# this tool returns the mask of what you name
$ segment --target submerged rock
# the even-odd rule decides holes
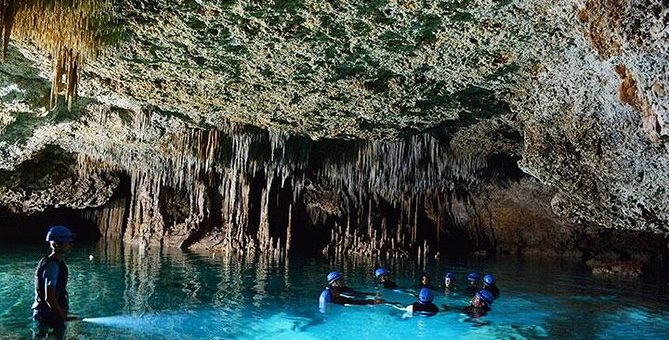
[[[592,273],[598,275],[626,276],[627,277],[640,277],[644,272],[643,270],[644,264],[637,260],[627,260],[623,261],[591,259],[586,261],[586,265],[592,269]]]

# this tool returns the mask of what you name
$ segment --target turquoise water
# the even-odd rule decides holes
[[[432,318],[418,317],[403,319],[402,312],[389,306],[333,306],[324,314],[319,313],[317,303],[326,273],[334,268],[342,270],[349,286],[366,291],[375,292],[372,276],[373,264],[363,259],[351,259],[337,263],[333,260],[292,258],[288,260],[268,257],[245,258],[168,250],[161,252],[140,252],[136,249],[101,244],[96,247],[78,247],[68,257],[71,274],[69,287],[72,312],[91,319],[87,322],[78,321],[68,323],[67,337],[81,339],[267,339],[357,339],[528,338],[621,338],[634,337],[665,338],[669,332],[669,303],[666,286],[632,280],[619,280],[593,277],[580,263],[547,259],[539,260],[508,258],[475,258],[434,261],[423,268],[408,260],[389,263],[396,281],[403,286],[411,286],[424,269],[435,278],[442,275],[445,268],[454,271],[462,283],[468,270],[495,273],[502,293],[488,316],[473,320],[455,311],[444,312]],[[5,246],[0,249],[0,337],[21,339],[31,337],[30,305],[33,298],[32,278],[34,267],[45,249],[40,247]],[[435,300],[438,305],[465,306],[466,297],[437,294]],[[414,301],[410,295],[384,291],[382,295],[386,300],[408,304]]]

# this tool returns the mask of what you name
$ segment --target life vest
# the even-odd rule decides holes
[[[326,287],[322,292],[319,298],[319,305],[323,306],[326,304],[333,303],[333,299],[334,300],[332,292],[331,292],[329,287]]]
[[[66,312],[69,310],[69,305],[67,289],[67,285],[69,273],[65,263],[49,256],[44,256],[39,262],[36,269],[34,282],[35,288],[35,300],[31,308],[38,310],[38,311],[51,309],[46,302],[45,281],[44,275],[46,270],[46,265],[51,262],[56,262],[59,268],[56,286],[55,288],[57,301],[62,309]]]

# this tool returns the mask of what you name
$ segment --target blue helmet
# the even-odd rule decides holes
[[[328,284],[332,284],[338,280],[341,279],[342,275],[342,274],[336,271],[335,271],[328,273],[327,278]]]
[[[444,278],[453,279],[455,278],[455,275],[451,272],[446,272],[444,276]]]
[[[476,293],[476,295],[488,305],[490,305],[492,304],[494,300],[494,296],[490,291],[486,290],[482,290]]]
[[[48,231],[46,237],[46,241],[49,242],[53,241],[56,242],[73,242],[75,234],[70,231],[67,227],[61,225],[57,225],[51,227]]]
[[[487,285],[491,286],[495,284],[496,280],[495,279],[492,275],[488,274],[483,277],[483,282]]]
[[[480,274],[476,273],[477,272],[473,272],[468,274],[467,279],[469,281],[477,281],[481,279],[481,278]]]
[[[375,270],[375,276],[376,278],[380,278],[382,276],[391,274],[390,273],[390,271],[385,268],[381,267],[380,267]]]
[[[429,288],[422,288],[419,293],[418,299],[421,304],[427,304],[432,302],[434,298],[434,296],[432,292]]]

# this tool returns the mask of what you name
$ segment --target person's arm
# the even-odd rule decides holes
[[[55,287],[51,286],[47,286],[45,290],[46,297],[46,301],[49,306],[55,313],[57,317],[63,320],[66,320],[67,316],[65,312],[61,307],[56,296],[56,291]]]
[[[51,262],[46,265],[44,274],[45,276],[45,300],[48,305],[54,312],[57,317],[63,320],[66,320],[67,314],[59,304],[56,289],[57,282],[59,273],[59,269],[57,263]]]
[[[350,298],[359,297],[373,297],[377,295],[374,293],[370,293],[357,291],[348,287],[345,288],[340,290],[341,294],[347,297],[352,297]]]
[[[342,296],[339,297],[341,303],[345,305],[373,305],[385,303],[383,299],[354,299]]]

